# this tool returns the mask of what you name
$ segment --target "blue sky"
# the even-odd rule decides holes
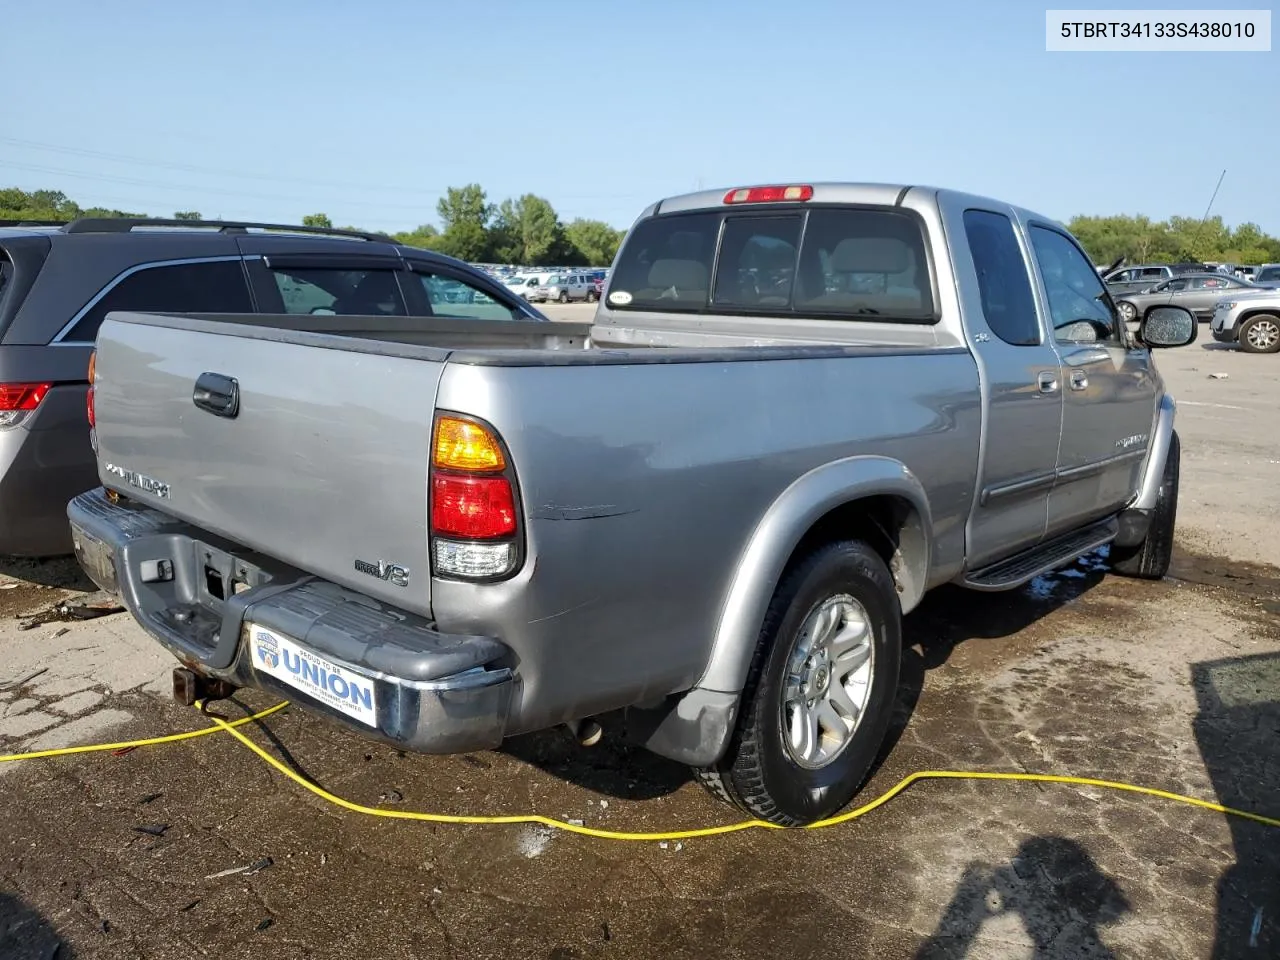
[[[1231,224],[1251,220],[1280,235],[1276,158],[1280,156],[1280,53],[1047,53],[1044,5],[1022,2],[879,3],[739,0],[542,0],[538,3],[419,0],[242,0],[106,3],[43,0],[5,5],[0,31],[8,82],[0,103],[0,185],[59,188],[78,201],[164,214],[190,208],[211,216],[293,221],[312,211],[378,230],[435,221],[434,203],[446,186],[480,182],[493,201],[530,191],[549,198],[564,218],[595,217],[626,227],[649,201],[700,187],[827,179],[928,183],[990,194],[1062,219],[1078,213],[1202,214],[1222,169],[1228,171],[1212,210]]]

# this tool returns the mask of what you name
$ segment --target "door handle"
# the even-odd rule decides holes
[[[1078,391],[1085,390],[1088,386],[1088,377],[1084,370],[1075,370],[1070,374],[1069,383],[1072,390]]]
[[[1037,377],[1037,383],[1040,393],[1045,394],[1049,394],[1056,393],[1059,388],[1058,371],[1041,371]]]
[[[213,372],[205,372],[198,377],[193,393],[193,403],[199,408],[220,417],[234,418],[238,415],[239,401],[238,381],[233,378]]]

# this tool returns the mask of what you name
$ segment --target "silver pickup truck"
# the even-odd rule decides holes
[[[1105,545],[1118,572],[1163,577],[1172,551],[1179,459],[1173,409],[1150,349],[1192,342],[1197,324],[1185,309],[1157,307],[1132,336],[1086,254],[1059,224],[1004,202],[926,187],[795,183],[674,197],[648,207],[627,234],[592,324],[418,318],[110,313],[99,331],[90,400],[102,486],[69,504],[76,551],[84,569],[176,657],[175,694],[183,702],[228,696],[238,686],[271,690],[364,734],[429,754],[494,748],[510,735],[566,724],[590,741],[602,715],[623,712],[627,732],[655,752],[691,765],[712,793],[778,825],[802,825],[834,813],[858,792],[885,738],[898,682],[902,620],[932,587],[952,582],[980,591],[1010,590]]]

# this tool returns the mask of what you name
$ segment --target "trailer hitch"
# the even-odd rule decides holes
[[[227,699],[235,693],[238,687],[226,680],[203,676],[186,667],[175,667],[173,673],[173,696],[176,702],[185,706],[192,706],[198,702],[205,704],[212,700]]]

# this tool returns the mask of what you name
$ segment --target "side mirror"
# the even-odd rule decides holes
[[[1142,343],[1149,347],[1157,348],[1185,346],[1195,341],[1198,335],[1198,324],[1194,315],[1186,308],[1171,306],[1159,306],[1148,310],[1141,322],[1138,335]]]

